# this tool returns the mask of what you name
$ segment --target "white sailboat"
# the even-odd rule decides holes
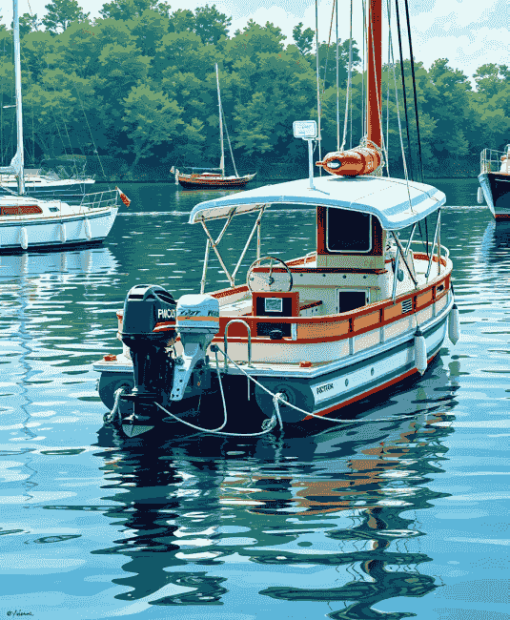
[[[71,205],[60,200],[43,200],[27,195],[25,185],[22,113],[21,69],[18,0],[13,0],[14,57],[17,134],[17,150],[9,166],[0,167],[0,175],[13,175],[17,182],[17,193],[7,188],[8,194],[0,196],[0,253],[8,253],[30,250],[60,249],[87,244],[102,242],[111,230],[118,211],[118,201],[122,200],[125,204],[129,204],[129,200],[118,188],[114,190],[85,195],[79,205]]]
[[[223,132],[223,112],[222,108],[218,64],[215,65],[216,73],[217,90],[219,113],[220,145],[221,151],[220,168],[200,168],[190,167],[192,172],[188,174],[181,173],[177,170],[175,173],[176,179],[181,186],[187,189],[229,189],[242,188],[255,177],[256,173],[241,176],[238,174],[232,149],[229,140],[230,153],[235,173],[235,175],[226,176],[225,171],[224,133]],[[197,170],[201,172],[194,172]]]

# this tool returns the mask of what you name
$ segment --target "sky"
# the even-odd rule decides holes
[[[414,53],[415,59],[423,62],[427,70],[436,58],[448,58],[450,66],[461,70],[470,78],[479,66],[486,63],[510,64],[510,48],[509,39],[510,10],[507,0],[409,0]],[[168,0],[172,11],[187,8],[193,10],[200,6],[215,4],[218,10],[233,18],[230,33],[243,28],[250,18],[263,26],[268,20],[280,28],[287,37],[287,42],[292,42],[292,30],[300,21],[307,27],[315,28],[315,0]],[[319,37],[321,41],[328,41],[333,0],[319,0]],[[351,0],[339,0],[339,37],[343,40],[349,37],[349,13]],[[48,0],[19,0],[20,15],[27,12],[43,17]],[[104,0],[77,0],[84,10],[90,13],[91,18],[98,17]],[[10,0],[2,0],[1,17],[4,24],[10,24],[12,20],[12,4]],[[354,24],[361,22],[361,0],[354,0]],[[353,37],[361,42],[361,31],[355,27]],[[401,20],[405,17],[403,0],[400,0]],[[333,38],[336,30],[333,22]]]

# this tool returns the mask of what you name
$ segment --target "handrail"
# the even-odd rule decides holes
[[[303,262],[303,266],[305,266],[308,258],[316,255],[316,251],[314,250],[312,251],[307,253],[304,258]]]
[[[449,250],[446,246],[440,245],[441,252],[441,256],[447,260],[449,259],[450,250],[449,252]],[[425,242],[421,240],[413,240],[411,244],[412,245],[416,244],[418,245],[431,247],[434,245],[430,242]],[[436,246],[437,248],[437,244],[436,242]]]
[[[227,340],[228,333],[228,329],[231,324],[236,323],[242,324],[246,326],[248,335],[248,366],[251,367],[251,329],[248,323],[241,319],[232,319],[226,324],[224,332],[224,341],[225,363],[224,368],[225,372],[228,372],[227,356],[228,344],[228,338]]]
[[[502,160],[506,160],[505,171],[510,172],[510,145],[507,145],[503,151],[496,150],[487,148],[481,151],[480,158],[480,167],[481,173],[500,172],[502,165]]]
[[[85,207],[90,209],[94,208],[98,208],[117,205],[119,195],[117,190],[104,190],[106,191],[97,192],[83,195],[80,205],[80,207]]]

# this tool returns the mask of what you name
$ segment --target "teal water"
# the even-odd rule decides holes
[[[333,618],[351,620],[418,618],[422,620],[502,620],[510,618],[509,560],[510,314],[510,226],[493,222],[487,207],[476,206],[476,180],[435,181],[449,196],[443,216],[442,243],[449,246],[454,265],[454,284],[461,315],[462,338],[454,348],[449,341],[421,379],[414,379],[357,404],[357,419],[339,428],[324,422],[324,430],[310,437],[292,438],[273,436],[247,441],[197,435],[184,437],[145,436],[129,443],[101,424],[104,408],[95,393],[96,375],[90,365],[105,353],[119,351],[115,316],[129,288],[140,281],[161,284],[177,296],[198,289],[205,243],[201,227],[187,225],[187,212],[198,202],[218,193],[182,192],[172,184],[126,185],[122,188],[133,201],[129,210],[123,209],[103,247],[65,253],[0,257],[0,617],[22,615],[40,620],[117,618],[214,620]],[[273,210],[263,220],[264,251],[286,259],[314,249],[314,218],[304,210]],[[247,232],[239,220],[223,242],[228,264],[234,264]],[[215,261],[211,262],[211,290],[227,283]],[[255,256],[255,249],[246,256],[245,268]]]

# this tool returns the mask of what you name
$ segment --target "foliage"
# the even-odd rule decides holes
[[[172,11],[164,0],[113,0],[104,4],[100,18],[91,22],[75,0],[52,0],[42,21],[25,13],[21,19],[25,146],[30,159],[99,152],[104,156],[123,158],[128,163],[216,166],[220,155],[215,64],[219,66],[223,109],[236,157],[252,171],[276,161],[306,160],[305,144],[292,138],[292,121],[315,117],[317,113],[314,43],[314,31],[300,23],[293,30],[294,41],[287,41],[280,28],[268,22],[263,26],[251,21],[240,31],[230,34],[231,19],[212,5]],[[438,58],[428,70],[419,62],[415,62],[422,159],[426,172],[440,174],[445,160],[476,160],[482,147],[501,148],[510,141],[510,71],[507,65],[484,64],[473,75],[476,90],[463,72],[451,67],[447,59]],[[406,124],[399,64],[383,69],[383,122],[391,173],[398,174],[404,149],[411,176],[419,177],[418,146],[410,63],[404,62],[409,128]],[[337,148],[337,134],[343,139],[350,41],[338,41],[340,104],[337,112],[335,43],[319,45],[322,106],[322,154]],[[346,147],[358,144],[363,135],[363,84],[358,47],[353,40],[353,77],[347,120]],[[12,30],[0,24],[0,74],[2,106],[14,104]],[[0,118],[0,159],[7,162],[15,151],[14,111],[3,107]],[[412,148],[409,153],[406,129]]]
[[[88,18],[89,14],[84,13],[76,0],[52,0],[51,3],[45,6],[47,12],[45,16],[42,20],[42,23],[49,32],[57,33],[60,28],[63,32],[73,22],[83,22]]]

